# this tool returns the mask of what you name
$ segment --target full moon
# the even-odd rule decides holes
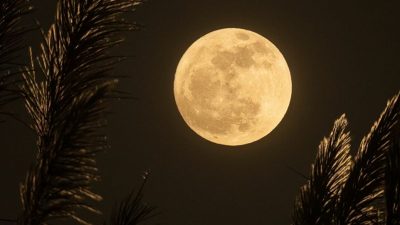
[[[184,120],[192,130],[205,139],[218,144],[233,146],[248,144],[256,141],[266,136],[281,122],[288,108],[291,99],[292,87],[290,72],[284,57],[276,46],[267,39],[260,35],[251,31],[237,28],[228,28],[214,31],[205,35],[192,44],[184,54],[179,63],[176,71],[174,83],[174,95],[178,109]]]

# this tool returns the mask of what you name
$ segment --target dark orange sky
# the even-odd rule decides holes
[[[400,31],[397,26],[400,18],[398,1],[365,1],[361,4],[344,1],[317,1],[221,0],[217,1],[151,0],[139,8],[131,18],[145,27],[139,32],[128,34],[126,43],[113,53],[132,56],[115,70],[115,74],[130,77],[121,81],[120,89],[132,93],[136,100],[117,102],[113,106],[107,131],[112,148],[106,153],[99,155],[99,166],[104,180],[94,189],[106,199],[99,206],[106,216],[115,202],[125,196],[132,188],[139,185],[142,172],[150,168],[151,177],[146,189],[145,199],[150,203],[157,206],[162,213],[156,220],[166,225],[290,225],[294,200],[300,187],[305,181],[288,167],[307,175],[320,140],[328,134],[334,120],[343,113],[348,114],[353,140],[353,152],[358,146],[361,136],[367,133],[372,123],[383,109],[387,100],[400,89]],[[292,75],[293,91],[292,100],[287,114],[279,126],[267,137],[253,144],[236,147],[221,146],[208,142],[192,132],[180,116],[175,105],[173,93],[173,80],[176,67],[182,55],[192,42],[208,32],[225,27],[237,27],[251,30],[268,38],[280,49],[287,61]],[[1,125],[2,153],[0,160],[0,217],[15,218],[19,211],[18,186],[33,158],[35,140],[31,132],[17,122],[9,120]],[[31,19],[37,18],[46,30],[52,20],[55,1],[51,0],[32,1],[37,9]],[[37,47],[40,41],[39,31],[27,35],[28,44]]]

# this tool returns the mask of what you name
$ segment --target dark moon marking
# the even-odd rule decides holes
[[[241,40],[245,40],[243,41],[249,40],[250,37],[246,34],[242,32],[238,32],[237,34],[236,32],[236,37]]]

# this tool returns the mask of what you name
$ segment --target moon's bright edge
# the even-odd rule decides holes
[[[174,95],[177,106],[184,120],[192,130],[202,137],[214,143],[231,146],[248,144],[257,141],[271,132],[282,120],[288,108],[291,99],[292,87],[290,72],[287,64],[283,56],[276,46],[264,37],[251,31],[235,28],[226,28],[209,33],[194,42],[184,54],[179,63],[176,71],[174,83]]]

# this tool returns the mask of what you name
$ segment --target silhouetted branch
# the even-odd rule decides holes
[[[17,53],[22,47],[21,43],[23,35],[27,32],[27,29],[21,25],[23,16],[31,12],[32,10],[27,0],[1,0],[0,3],[0,107],[16,99],[18,95],[18,92],[15,84],[18,79],[16,78],[17,70],[21,66],[16,61],[19,56]]]
[[[287,168],[295,174],[301,177],[306,180],[307,180],[311,179],[309,177],[305,175],[301,172],[294,168],[290,166],[286,166]]]
[[[379,210],[373,206],[383,198],[386,159],[386,155],[391,146],[391,135],[395,126],[398,122],[400,118],[398,95],[389,102],[378,120],[374,124],[369,134],[363,138],[358,151],[348,179],[341,193],[339,202],[337,208],[336,218],[338,219],[337,224],[342,225],[354,225],[371,224],[371,221],[377,221]]]
[[[21,187],[21,198],[23,206],[23,212],[19,219],[19,225],[42,225],[55,218],[71,218],[83,224],[90,224],[78,215],[77,209],[85,209],[96,213],[100,213],[88,202],[102,200],[100,196],[91,191],[92,183],[99,180],[95,157],[97,153],[108,147],[106,137],[101,130],[106,125],[105,114],[108,108],[108,101],[113,95],[113,91],[117,81],[110,76],[109,72],[120,59],[108,55],[108,51],[123,41],[120,35],[121,31],[135,30],[135,25],[126,21],[121,17],[124,13],[132,11],[141,1],[135,0],[59,0],[57,7],[55,22],[50,28],[41,45],[41,53],[37,60],[40,69],[36,68],[34,58],[30,67],[24,75],[24,83],[23,92],[26,108],[32,120],[32,129],[37,133],[37,145],[36,162],[28,172],[25,182]]]
[[[148,173],[145,173],[143,177],[143,181],[141,186],[137,192],[132,191],[130,195],[120,203],[118,207],[114,209],[112,213],[110,218],[109,225],[137,225],[155,216],[155,212],[156,208],[149,206],[143,202],[143,192],[145,184],[148,178]]]
[[[400,118],[397,118],[396,124],[392,134],[390,137],[391,141],[391,145],[388,152],[387,157],[387,165],[385,175],[385,189],[386,211],[386,225],[400,225]],[[400,114],[400,102],[399,95],[396,95],[391,101],[395,110]]]
[[[295,225],[327,225],[331,224],[339,194],[348,177],[350,167],[352,162],[349,154],[350,148],[350,141],[349,132],[346,131],[347,127],[347,120],[344,115],[334,122],[335,123],[329,137],[324,138],[320,144],[315,163],[312,165],[311,174],[307,184],[302,187],[300,195],[296,201],[293,219]]]

